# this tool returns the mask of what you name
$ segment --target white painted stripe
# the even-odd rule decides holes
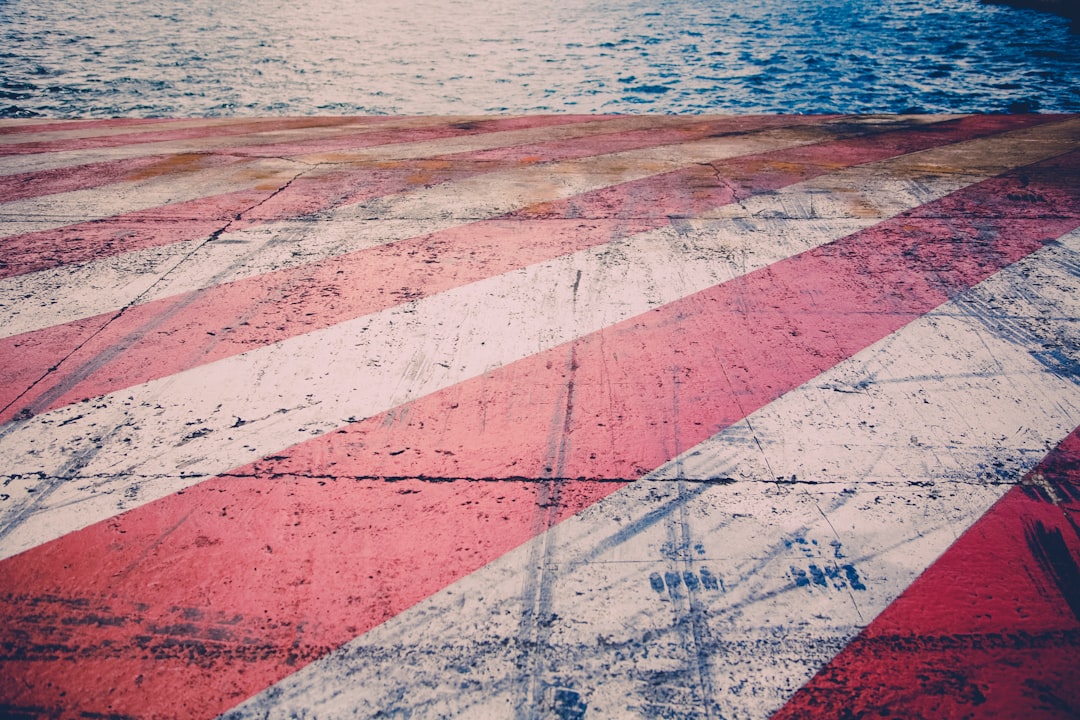
[[[11,480],[0,518],[0,556],[9,555],[344,425],[350,417],[364,418],[677,299],[805,249],[804,243],[819,244],[854,230],[853,224],[805,221],[796,236],[792,222],[751,254],[742,253],[745,232],[732,239],[706,225],[685,235],[670,227],[484,280],[118,392],[90,402],[67,407],[0,427],[0,467]],[[577,302],[570,295],[579,271]],[[235,429],[237,416],[248,422]]]
[[[107,395],[89,403],[74,405],[0,427],[0,462],[11,489],[0,511],[0,556],[5,557],[342,426],[351,418],[364,418],[764,266],[854,232],[862,222],[834,220],[763,220],[749,228],[747,219],[698,223],[646,233],[492,278]],[[909,197],[912,207],[924,202],[922,178],[887,182],[887,197]],[[234,429],[237,417],[248,422]],[[576,304],[570,294],[578,286]]]
[[[66,123],[72,121],[61,118],[4,118],[0,120],[0,128],[11,126],[18,126],[42,124],[42,125]]]
[[[311,176],[334,171],[326,162],[365,162],[423,157],[469,150],[487,149],[560,137],[559,128],[572,136],[573,124],[512,131],[491,132],[452,138],[385,145],[343,153],[260,159],[227,167],[201,171],[187,178],[172,174],[141,182],[114,184],[9,202],[0,204],[0,238],[58,228],[165,205],[260,186],[268,186],[267,194],[301,175]],[[574,174],[585,173],[594,181],[606,177],[611,184],[671,170],[698,162],[813,143],[837,136],[820,127],[800,126],[764,130],[741,139],[705,139],[502,171],[437,186],[448,199],[467,200],[476,189],[504,188],[506,196],[527,184],[538,202],[560,197],[579,180]],[[445,213],[452,207],[459,217],[472,217],[475,212],[487,212],[499,194],[473,200],[473,205],[462,206],[440,201],[438,211]],[[382,203],[372,200],[343,211],[343,217],[366,217]],[[432,209],[419,192],[420,205],[401,209],[405,218]],[[645,122],[635,117],[621,123],[633,127]],[[589,123],[597,131],[614,121]],[[686,124],[685,117],[669,124]],[[221,138],[211,138],[210,146]]]
[[[538,202],[570,196],[634,178],[597,176],[575,163],[586,176],[560,170],[562,164],[498,173],[399,194],[339,209],[310,220],[284,221],[222,234],[216,243],[196,241],[142,250],[0,280],[0,337],[7,337],[263,273],[293,267],[503,214]],[[934,148],[883,161],[853,167],[717,209],[707,217],[857,219],[868,225],[938,198],[1000,172],[1072,149],[1080,139],[1080,122],[1073,122],[1068,132],[1055,124],[1064,140],[1035,128]],[[972,173],[941,172],[967,162],[973,165]],[[553,188],[547,178],[556,171],[563,182]],[[758,146],[742,152],[727,148],[728,155],[763,151]],[[1002,141],[1019,150],[1005,154],[1000,150]],[[912,177],[916,182],[898,182],[897,177]],[[73,294],[72,287],[92,290]],[[1017,136],[1031,142],[1011,143]],[[744,252],[755,252],[751,242]]]
[[[296,158],[314,164],[325,162],[364,162],[435,158],[448,155],[544,142],[593,137],[609,133],[643,130],[654,130],[693,125],[716,118],[697,116],[670,116],[659,118],[652,116],[610,116],[595,120],[557,125],[543,125],[533,128],[480,133],[432,140],[398,143],[326,153],[311,153]]]
[[[203,152],[232,147],[262,145],[316,138],[330,138],[341,135],[363,133],[389,129],[420,128],[441,125],[457,119],[433,116],[404,118],[386,123],[314,128],[298,128],[258,131],[243,135],[229,135],[145,143],[137,143],[105,148],[94,148],[23,155],[11,155],[0,158],[0,176],[21,173],[38,172],[105,161],[128,159],[163,154],[179,154]]]
[[[35,154],[0,157],[0,175],[42,171],[103,161],[129,159],[153,155],[210,152],[221,149],[256,146],[349,136],[398,130],[403,131],[447,126],[459,122],[479,122],[493,118],[466,116],[459,117],[432,116],[397,118],[386,122],[318,127],[271,129],[240,135],[226,135]],[[650,117],[612,117],[586,121],[502,131],[484,132],[440,139],[402,142],[328,153],[312,153],[295,156],[295,160],[307,163],[372,161],[429,157],[458,152],[475,151],[550,140],[565,139],[647,127],[667,127],[693,124],[706,118],[690,116]],[[962,116],[927,116],[934,122]]]
[[[787,131],[774,131],[732,141],[717,139],[495,172],[389,196],[338,209],[305,221],[285,221],[223,234],[215,243],[196,241],[156,247],[0,280],[0,337],[5,337],[151,300],[317,260],[497,216],[532,204],[563,198],[670,170],[706,159],[730,157],[806,144],[823,138],[821,129],[796,130],[792,138]],[[89,288],[94,292],[71,293],[72,287]]]
[[[0,135],[0,145],[11,145],[54,142],[64,140],[165,132],[196,128],[226,127],[239,124],[271,124],[280,122],[279,118],[240,118],[205,118],[189,120],[173,119],[156,122],[113,125],[102,125],[93,120],[83,121],[84,126],[76,129],[55,130],[43,129],[37,132],[24,132],[5,135]],[[74,121],[68,120],[61,120],[52,122],[70,123]]]
[[[0,204],[0,238],[54,229],[70,225],[246,189],[265,187],[267,196],[310,168],[305,164],[277,158],[260,159],[198,170],[190,173],[174,172],[143,180],[124,182],[30,198]]]
[[[773,712],[889,604],[1003,493],[1080,422],[1080,310],[1071,294],[1080,273],[1080,232],[1073,232],[849,359],[659,469],[256,696],[225,716],[229,718],[342,717],[549,717],[576,692],[591,718],[656,718],[668,707],[699,711],[702,717],[763,718]],[[1041,362],[1028,351],[1045,343],[1059,344],[1068,357],[1058,366]],[[698,583],[692,590],[665,582],[669,572]],[[731,478],[727,486],[694,481],[706,478]],[[715,590],[704,585],[705,571],[718,582]]]

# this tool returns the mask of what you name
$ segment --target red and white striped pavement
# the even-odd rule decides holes
[[[544,718],[1079,717],[1080,698],[1080,118],[1073,116],[567,116],[401,117],[0,122],[0,717]]]

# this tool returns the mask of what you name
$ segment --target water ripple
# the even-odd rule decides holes
[[[1080,112],[1080,45],[1062,17],[971,0],[884,0],[874,3],[851,0],[505,0],[317,0],[299,5],[271,0],[123,0],[107,3],[80,0],[0,0],[0,116],[106,117],[310,114],[465,114],[507,112],[739,112]]]

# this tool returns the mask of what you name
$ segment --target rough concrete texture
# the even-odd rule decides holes
[[[1078,717],[1080,703],[1080,118],[1063,116],[565,116],[0,122],[0,713],[5,717],[460,718]]]

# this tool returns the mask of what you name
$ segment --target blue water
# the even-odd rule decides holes
[[[684,113],[829,112],[1080,112],[1080,36],[1070,34],[1068,21],[1053,15],[967,0],[657,0],[314,0],[305,4],[272,0],[0,0],[0,116],[103,117],[323,114],[456,114],[545,112]]]

